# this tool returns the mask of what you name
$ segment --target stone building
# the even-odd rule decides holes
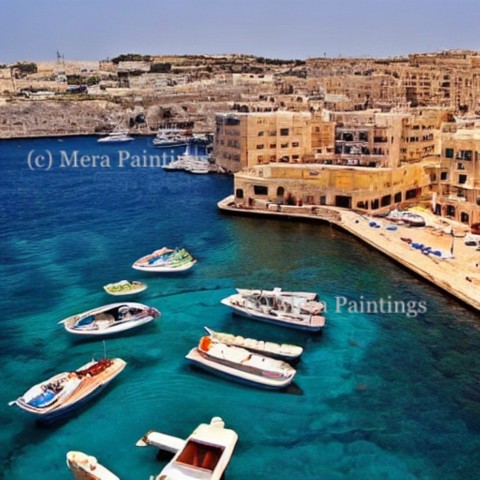
[[[217,164],[229,172],[236,172],[255,165],[280,162],[285,163],[301,163],[313,157],[313,146],[322,149],[326,140],[332,148],[334,143],[329,140],[322,127],[322,121],[318,118],[314,120],[314,116],[308,112],[294,112],[278,111],[265,113],[239,113],[217,114],[214,150],[214,156]]]
[[[447,109],[425,108],[386,113],[376,110],[349,112],[325,112],[321,115],[312,115],[287,112],[278,112],[274,114],[244,114],[240,117],[232,115],[217,116],[216,160],[225,168],[227,163],[222,164],[220,159],[237,151],[238,162],[237,167],[247,169],[235,174],[235,194],[236,202],[247,207],[260,203],[300,203],[304,205],[322,205],[352,208],[369,213],[376,213],[423,199],[431,198],[432,189],[431,170],[432,161],[437,163],[440,152],[440,127],[452,117]],[[297,137],[284,139],[289,141],[288,149],[295,140],[304,148],[303,156],[289,156],[265,155],[265,142],[259,145],[259,139],[263,139],[266,132],[275,133],[282,143],[281,130],[286,124],[273,128],[281,118],[298,119],[296,126],[284,132]],[[305,135],[299,136],[303,127]]]
[[[447,124],[442,131],[442,149],[439,166],[435,176],[437,183],[437,191],[433,201],[434,211],[438,214],[467,224],[480,223],[480,124],[473,128],[460,128],[455,124]]]
[[[394,168],[342,167],[331,165],[307,164],[276,164],[258,165],[235,174],[234,189],[235,202],[237,206],[252,207],[275,205],[330,206],[349,208],[370,213],[379,213],[411,202],[415,203],[421,199],[430,198],[430,179],[421,163]]]

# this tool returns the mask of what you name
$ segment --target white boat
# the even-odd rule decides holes
[[[124,143],[129,142],[133,140],[133,137],[129,136],[127,130],[117,130],[112,132],[105,137],[100,138],[96,141],[99,143]]]
[[[115,334],[129,330],[146,324],[160,317],[160,312],[156,309],[152,307],[138,303],[128,302],[124,302],[105,305],[82,313],[71,316],[59,322],[64,325],[65,330],[70,333],[81,336],[103,336]]]
[[[166,171],[183,171],[185,167],[185,163],[184,159],[179,156],[176,160],[173,160],[167,164],[163,165],[162,168]]]
[[[228,345],[244,348],[250,351],[271,357],[288,361],[292,361],[300,357],[303,352],[303,348],[299,346],[290,344],[280,344],[268,341],[264,341],[245,337],[229,333],[217,332],[207,327],[204,327],[207,332],[213,340]]]
[[[152,142],[155,147],[172,148],[188,145],[192,137],[191,131],[183,129],[171,128],[162,128],[157,131],[156,137],[155,137]]]
[[[288,327],[309,331],[321,331],[325,324],[325,317],[321,315],[324,310],[324,304],[319,300],[317,293],[303,292],[296,292],[282,291],[280,287],[272,290],[263,290],[237,289],[237,293],[221,300],[221,303],[231,308],[234,312],[253,319]]]
[[[96,396],[125,368],[126,362],[119,358],[110,359],[104,358],[98,361],[93,360],[74,371],[60,373],[32,387],[20,397],[8,404],[15,405],[30,414],[34,415],[39,421],[47,423],[64,418]]]
[[[203,336],[198,344],[185,357],[195,365],[219,376],[252,386],[270,389],[280,389],[288,386],[292,381],[296,373],[295,369],[285,362],[252,352],[246,349],[214,341],[208,336]]]
[[[237,433],[230,429],[226,429],[224,421],[219,417],[213,417],[209,424],[201,423],[186,440],[161,434],[153,431],[149,432],[137,442],[137,446],[145,446],[150,445],[170,451],[176,451],[173,458],[154,479],[157,480],[185,480],[189,479],[218,480],[224,478],[224,473],[229,463],[238,439]]]
[[[132,267],[137,270],[155,272],[161,272],[168,273],[185,271],[191,268],[197,262],[186,249],[182,248],[171,249],[167,247],[164,247],[135,261]]]
[[[139,293],[147,289],[148,287],[145,283],[138,281],[134,281],[122,280],[115,283],[111,283],[103,287],[106,292],[114,296],[131,295]]]
[[[66,457],[66,462],[68,467],[72,472],[76,480],[121,480],[116,476],[97,461],[96,457],[88,455],[79,451],[68,451]]]

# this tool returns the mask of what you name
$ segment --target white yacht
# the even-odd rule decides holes
[[[134,138],[128,135],[128,131],[126,130],[117,130],[110,133],[110,134],[105,137],[100,138],[96,141],[99,143],[124,143],[129,142],[134,140]]]

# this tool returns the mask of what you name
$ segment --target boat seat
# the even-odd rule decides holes
[[[98,322],[100,321],[105,322],[111,322],[115,321],[115,319],[113,315],[105,313],[100,313],[95,316],[95,321]]]

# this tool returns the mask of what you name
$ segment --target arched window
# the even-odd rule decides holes
[[[237,197],[235,198],[242,199],[244,198],[244,194],[243,189],[236,189],[235,195]]]
[[[277,188],[277,197],[283,197],[285,193],[285,191],[284,187],[281,186]]]

